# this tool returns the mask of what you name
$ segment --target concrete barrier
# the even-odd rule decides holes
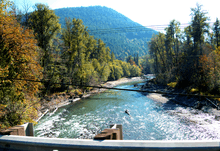
[[[123,140],[122,129],[122,125],[114,124],[115,125],[111,124],[110,127],[110,129],[104,129],[101,133],[96,135],[94,138],[96,140]]]
[[[12,127],[6,130],[4,130],[0,131],[0,134],[3,135],[12,135],[27,136],[34,136],[33,123],[25,123],[25,124],[17,126]]]
[[[34,136],[34,127],[33,123],[26,123],[22,125],[20,125],[24,127],[25,135],[26,136]]]
[[[94,150],[98,151],[105,150],[105,151],[122,150],[137,151],[135,150],[149,151],[158,150],[156,151],[167,150],[178,151],[182,150],[193,151],[199,150],[206,151],[220,151],[220,140],[210,141],[195,140],[191,141],[152,141],[130,140],[105,140],[101,141],[95,140],[87,140],[73,139],[51,138],[30,137],[24,136],[2,135],[0,135],[0,150],[27,151],[54,151],[89,151]]]

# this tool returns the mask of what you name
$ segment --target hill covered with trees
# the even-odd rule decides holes
[[[131,20],[125,16],[110,8],[99,6],[91,6],[89,7],[82,7],[62,8],[54,10],[55,14],[60,17],[59,20],[62,27],[66,26],[65,25],[65,18],[71,18],[81,19],[84,25],[88,27],[89,33],[91,35],[98,39],[102,39],[106,46],[110,48],[110,49],[115,55],[117,59],[123,60],[130,55],[138,54],[140,56],[146,55],[148,51],[147,41],[149,41],[153,34],[157,34],[157,31],[145,27]]]

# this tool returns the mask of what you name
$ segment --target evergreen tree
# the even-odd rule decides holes
[[[106,50],[105,43],[100,39],[98,39],[98,46],[96,50],[96,54],[97,52],[96,57],[102,65],[103,61],[104,62],[108,61],[104,59],[106,59],[105,55],[106,57]]]
[[[220,45],[220,32],[219,34],[220,30],[220,24],[218,18],[216,18],[216,22],[214,24],[214,29],[213,27],[214,33],[215,41],[214,39],[216,47],[218,48]]]
[[[201,8],[202,6],[197,3],[196,8],[191,8],[191,14],[192,18],[191,25],[191,33],[193,40],[193,50],[195,55],[202,55],[202,44],[204,43],[205,37],[205,33],[208,33],[209,31],[209,25],[206,21],[210,20],[209,19],[206,15],[207,13],[201,10]]]
[[[73,37],[72,33],[70,32],[72,32],[73,24],[70,18],[65,18],[65,27],[66,28],[62,29],[62,39],[64,43],[65,49],[70,49],[71,45],[72,45]]]
[[[178,21],[174,20],[172,20],[169,25],[165,30],[166,30],[166,39],[165,44],[166,48],[167,62],[167,71],[169,71],[170,72],[174,65],[175,67],[178,61],[177,58],[178,60],[179,50],[179,44],[178,46],[180,35],[180,26],[179,28],[180,23]]]
[[[112,63],[115,59],[115,56],[113,52],[111,52],[111,61]]]

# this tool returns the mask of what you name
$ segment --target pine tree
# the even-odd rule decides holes
[[[195,55],[202,55],[202,44],[203,44],[205,39],[205,35],[204,34],[209,32],[209,25],[206,21],[210,20],[209,19],[206,15],[207,13],[201,10],[201,8],[202,6],[197,3],[197,4],[196,8],[191,8],[191,14],[192,18],[191,25],[191,33],[193,40],[194,51]]]
[[[214,40],[216,44],[215,44],[217,48],[220,46],[220,32],[219,34],[220,28],[220,24],[218,18],[216,18],[216,22],[214,24],[214,29],[213,27],[214,33],[215,40]]]

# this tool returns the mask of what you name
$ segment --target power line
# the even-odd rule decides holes
[[[142,90],[126,89],[119,88],[115,88],[99,86],[94,86],[79,84],[75,84],[71,83],[67,84],[61,83],[50,83],[51,85],[53,84],[68,85],[82,87],[89,87],[103,89],[121,90],[124,91],[133,91],[145,93],[155,93],[159,94],[172,95],[189,96],[193,97],[197,97],[214,98],[220,98],[220,96],[210,96],[206,95],[190,94],[182,93],[166,92],[158,91]],[[50,81],[48,80],[49,81],[43,80],[36,80],[22,79],[18,79],[8,78],[0,77],[0,79],[9,80],[20,80],[34,82],[40,82],[42,83]]]
[[[138,32],[135,30],[146,31],[161,30],[165,30],[165,28],[169,26],[169,24],[166,24],[162,25],[155,25],[141,26],[137,26],[125,27],[109,28],[97,29],[93,29],[89,30],[89,33],[94,34],[98,34],[115,33],[132,32]],[[182,23],[184,24],[180,24],[179,26],[181,29],[186,27],[192,24],[190,23]],[[215,22],[208,22],[208,24],[212,24]]]

